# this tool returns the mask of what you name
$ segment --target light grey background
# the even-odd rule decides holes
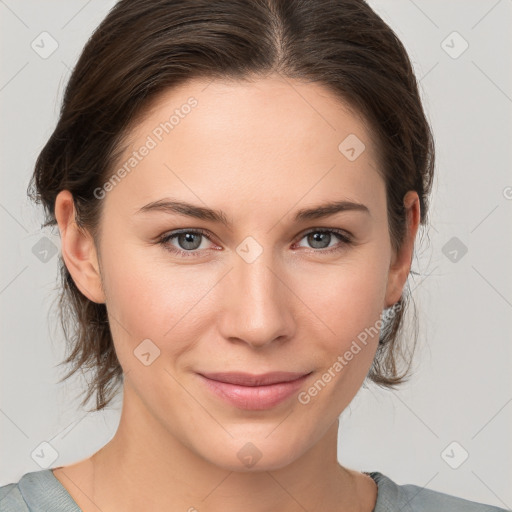
[[[419,315],[420,331],[414,377],[397,392],[376,388],[362,389],[341,416],[339,460],[343,465],[363,471],[380,471],[401,483],[412,483],[468,499],[512,508],[512,388],[511,384],[512,298],[512,205],[511,140],[512,128],[511,37],[512,0],[373,0],[369,2],[398,34],[413,60],[437,146],[436,179],[432,198],[430,235],[419,238],[413,268],[421,275],[409,277]],[[40,230],[42,214],[26,197],[26,189],[36,157],[55,126],[64,87],[84,43],[115,2],[102,0],[65,0],[27,1],[0,0],[1,68],[0,72],[1,166],[0,209],[1,235],[0,295],[1,309],[0,486],[17,480],[26,472],[42,469],[32,456],[47,441],[59,456],[49,467],[68,464],[89,456],[109,440],[118,426],[121,398],[108,411],[85,415],[74,398],[83,382],[78,378],[63,384],[56,384],[63,371],[56,368],[64,353],[63,337],[51,306],[57,295],[57,254],[46,261],[37,243],[46,235],[60,251],[58,230]],[[58,42],[58,49],[44,59],[30,46],[45,30]]]

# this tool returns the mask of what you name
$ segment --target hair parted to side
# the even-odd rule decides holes
[[[399,249],[406,231],[406,220],[403,199],[407,191],[416,190],[420,198],[421,224],[425,227],[434,170],[434,140],[422,106],[414,72],[405,48],[390,27],[362,0],[225,0],[218,2],[207,0],[121,0],[111,10],[87,42],[67,84],[57,126],[39,155],[27,191],[31,199],[44,205],[45,221],[42,227],[55,225],[55,198],[61,190],[70,190],[75,202],[77,224],[87,230],[98,243],[102,201],[93,195],[112,175],[129,131],[143,116],[159,93],[194,78],[252,80],[278,72],[283,78],[316,82],[324,86],[364,120],[379,152],[379,171],[385,181],[390,239],[393,249]],[[96,393],[95,412],[107,406],[117,393],[124,374],[115,353],[105,304],[93,303],[79,291],[61,257],[59,262],[62,284],[59,305],[61,323],[68,345],[67,358],[59,364],[72,365],[64,380],[79,370],[93,370],[94,378],[88,387],[82,406]],[[406,290],[381,330],[378,349],[367,378],[380,386],[392,388],[408,378],[417,335],[417,322],[412,342],[402,339],[403,321],[411,296]],[[398,356],[408,363],[405,372],[399,373]],[[409,357],[403,355],[407,346]]]

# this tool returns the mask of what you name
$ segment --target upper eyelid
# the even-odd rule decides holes
[[[313,232],[332,232],[339,235],[343,235],[347,237],[348,238],[353,238],[353,234],[348,231],[344,229],[340,228],[328,228],[312,227],[314,228],[309,228],[304,231],[300,233],[302,237]]]

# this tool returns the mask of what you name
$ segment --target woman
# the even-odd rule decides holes
[[[70,333],[72,373],[87,366],[96,372],[83,404],[95,393],[97,411],[107,406],[122,383],[123,407],[119,427],[113,439],[90,457],[74,464],[26,474],[18,482],[0,488],[1,510],[74,510],[93,511],[186,510],[190,511],[333,510],[340,511],[503,510],[411,485],[400,486],[378,471],[362,473],[339,465],[337,458],[338,418],[367,379],[387,388],[400,384],[408,373],[398,369],[399,335],[407,302],[405,290],[419,224],[426,225],[434,162],[434,145],[407,53],[390,28],[361,0],[222,0],[120,0],[88,41],[68,84],[58,125],[38,158],[33,178],[35,197],[46,207],[48,225],[58,225],[62,241],[63,313],[70,312],[78,328]]]

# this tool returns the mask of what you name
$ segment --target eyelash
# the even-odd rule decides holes
[[[179,249],[169,244],[170,240],[174,239],[181,234],[187,233],[194,234],[199,234],[204,236],[211,241],[207,231],[198,228],[196,229],[185,229],[173,232],[165,235],[158,240],[159,244],[163,245],[165,249],[180,256],[189,257],[196,257],[201,256],[201,250],[186,251]],[[333,234],[339,238],[342,244],[328,249],[318,249],[310,248],[312,252],[324,254],[329,254],[340,251],[353,243],[352,237],[345,232],[344,231],[332,228],[328,229],[322,228],[313,228],[302,234],[302,236],[297,240],[299,241],[311,233],[329,233]]]

